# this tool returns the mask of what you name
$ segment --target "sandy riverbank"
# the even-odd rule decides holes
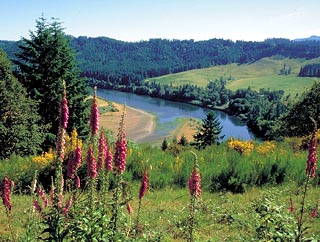
[[[155,127],[155,116],[147,112],[141,110],[126,106],[125,119],[125,129],[127,134],[127,138],[134,141],[138,143],[144,140],[144,138],[151,134]],[[105,129],[109,129],[113,131],[115,135],[118,133],[119,124],[124,108],[124,106],[120,104],[112,102],[112,106],[117,110],[116,112],[110,111],[104,113],[100,115],[100,125]],[[98,103],[99,107],[107,106],[110,104],[106,101],[98,98]]]

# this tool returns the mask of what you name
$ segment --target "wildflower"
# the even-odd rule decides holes
[[[104,133],[105,132],[101,132],[99,140],[98,149],[98,158],[97,169],[100,170],[101,170],[104,162],[106,158],[107,152],[107,144],[106,139]]]
[[[112,160],[113,160],[113,156],[111,150],[109,149],[107,149],[107,153],[105,161],[105,168],[109,171],[111,171],[113,167]]]
[[[318,210],[318,206],[317,206],[313,208],[311,213],[311,217],[315,218],[317,216]]]
[[[74,157],[76,169],[78,169],[80,167],[82,160],[82,151],[80,146],[78,145],[75,151],[74,152]]]
[[[96,160],[93,153],[93,148],[91,144],[89,147],[89,148],[87,156],[87,175],[92,178],[96,178],[97,176]]]
[[[228,147],[233,149],[237,151],[237,152],[241,154],[241,155],[250,153],[250,151],[254,149],[254,144],[250,141],[244,141],[236,140],[232,138],[230,138],[230,140],[228,142]]]
[[[73,129],[71,136],[71,149],[74,150],[75,150],[81,141],[81,140],[78,139],[78,134],[76,130],[77,129]]]
[[[125,172],[126,164],[126,155],[127,149],[126,134],[124,130],[122,133],[123,134],[118,136],[118,139],[116,143],[116,149],[114,157],[114,162],[119,174],[123,174],[124,170]]]
[[[71,195],[68,200],[64,209],[63,210],[63,214],[66,216],[67,215],[70,208],[72,204],[73,200],[73,195]]]
[[[310,175],[313,179],[315,176],[316,168],[317,156],[316,151],[316,147],[317,141],[315,135],[315,131],[312,135],[311,140],[309,144],[308,151],[309,151],[308,155],[306,171],[307,174],[311,174]]]
[[[69,113],[68,102],[66,98],[66,91],[64,86],[64,90],[63,97],[60,104],[59,119],[60,123],[60,127],[61,127],[65,129],[67,128],[68,119],[69,117]]]
[[[75,184],[76,188],[80,188],[80,184],[81,186],[80,181],[80,180],[79,176],[76,176]]]
[[[41,210],[42,210],[40,205],[37,199],[34,199],[33,201],[33,205],[37,212],[38,211],[40,214]]]
[[[66,130],[62,128],[59,127],[57,138],[56,145],[57,155],[62,161],[64,158],[65,153],[65,149],[66,139],[65,141]]]
[[[3,203],[6,208],[10,212],[12,207],[11,202],[11,182],[7,176],[6,175],[3,179],[2,184],[2,199]]]
[[[76,168],[77,170],[80,167],[82,159],[82,152],[80,146],[77,146],[75,150],[71,153],[68,160],[67,169],[67,176],[72,179],[75,177]]]
[[[59,194],[58,199],[58,203],[57,204],[58,208],[61,208],[62,207],[63,199],[63,194]]]
[[[141,184],[139,194],[139,199],[142,199],[145,195],[147,190],[149,179],[147,170],[146,172],[145,170],[144,174]]]
[[[294,211],[294,207],[293,202],[291,197],[290,199],[290,206],[289,211],[292,212]]]
[[[200,172],[197,166],[197,164],[196,163],[192,171],[188,182],[189,188],[189,189],[191,196],[196,195],[194,196],[200,197],[201,195],[202,190],[201,189],[201,185],[200,183],[201,179]]]
[[[92,104],[90,114],[90,127],[91,135],[93,136],[98,134],[99,126],[99,113],[97,101],[96,94],[96,86],[94,89],[94,95]]]
[[[75,166],[75,152],[71,153],[70,153],[67,165],[67,177],[68,177],[72,179],[74,178],[75,174],[76,167]]]
[[[129,201],[126,205],[127,210],[129,215],[132,216],[133,216],[134,210],[130,204],[129,205]]]
[[[45,207],[47,207],[49,203],[49,202],[46,196],[41,187],[38,186],[37,191],[37,193],[44,203]]]

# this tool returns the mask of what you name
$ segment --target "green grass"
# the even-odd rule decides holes
[[[272,186],[249,189],[246,193],[240,194],[234,194],[226,192],[213,193],[203,192],[196,214],[195,241],[248,241],[257,240],[256,233],[258,215],[254,209],[258,206],[266,205],[270,209],[269,215],[272,219],[276,219],[278,215],[291,221],[294,229],[294,219],[295,213],[289,213],[289,200],[291,196],[298,212],[301,193],[297,194],[298,189],[294,183],[289,183],[281,186]],[[143,227],[143,232],[147,240],[153,238],[160,236],[162,241],[186,241],[185,236],[185,225],[188,216],[190,196],[187,188],[164,188],[166,189],[154,190],[150,189],[142,201],[142,207],[140,217]],[[31,197],[15,195],[12,198],[13,207],[11,219],[11,224],[16,236],[20,236],[24,233],[31,204]],[[319,189],[312,186],[308,192],[308,203],[305,216],[306,221],[310,227],[308,231],[315,235],[320,228],[320,218],[310,218],[308,215],[312,206],[316,203]],[[5,215],[4,209],[1,205],[0,210],[0,241],[8,241],[10,237],[7,225],[8,221]],[[138,195],[139,183],[133,184],[133,200],[130,202],[135,211],[130,225],[134,224],[138,204],[137,193]],[[123,216],[128,216],[124,207],[123,212]],[[289,222],[284,220],[283,223]]]
[[[241,155],[225,143],[199,151],[193,150],[197,153],[199,167],[201,174],[202,197],[197,206],[196,219],[194,234],[195,241],[293,241],[291,240],[272,239],[265,237],[259,237],[257,230],[276,236],[281,236],[295,229],[295,217],[299,212],[303,189],[306,176],[305,172],[307,151],[298,149],[304,140],[287,138],[284,142],[277,142],[273,151],[268,151],[266,143],[254,142],[256,148],[249,153]],[[194,160],[190,147],[178,147],[173,144],[173,149],[163,152],[159,147],[139,146],[129,145],[126,171],[124,175],[125,184],[129,184],[128,194],[132,194],[131,204],[135,211],[133,218],[129,218],[125,206],[121,208],[120,215],[122,223],[121,231],[130,231],[136,220],[138,204],[138,198],[141,176],[148,159],[149,177],[149,188],[146,195],[143,199],[140,220],[142,227],[142,233],[136,241],[186,241],[186,236],[190,198],[188,187],[188,181]],[[17,195],[22,189],[14,189],[18,193],[12,196],[12,209],[10,221],[7,219],[4,207],[0,205],[0,241],[12,241],[8,225],[10,224],[16,237],[14,241],[24,241],[23,236],[30,223],[36,228],[40,217],[31,213],[32,197],[25,195]],[[319,241],[320,217],[310,218],[311,211],[319,201],[319,180],[313,179],[310,183],[306,199],[306,204],[304,218],[309,228],[308,233],[319,236],[313,241]],[[11,170],[8,174],[13,181],[25,174],[24,169],[31,170],[36,168],[32,166],[21,167],[25,162],[31,159],[27,158],[24,163],[22,158],[12,156],[13,160],[0,162],[7,172],[11,161]],[[77,220],[82,213],[80,199],[76,199],[77,207],[81,209],[75,211],[73,219]],[[243,193],[232,193],[227,187],[243,186]],[[295,207],[295,213],[289,212],[291,197]],[[109,203],[112,199],[112,192],[102,201]],[[283,181],[277,180],[273,178],[283,173]],[[257,149],[262,145],[266,149]],[[85,161],[83,167],[85,172],[86,166]],[[223,188],[214,190],[212,188],[219,187]],[[36,229],[31,231],[38,233]]]
[[[310,88],[316,78],[297,77],[301,67],[307,64],[320,62],[320,58],[310,60],[300,59],[290,59],[277,56],[269,58],[263,58],[260,60],[250,64],[245,64],[239,65],[234,63],[232,64],[224,65],[201,69],[192,70],[184,72],[162,76],[157,78],[147,79],[147,81],[154,81],[166,84],[180,85],[187,84],[195,84],[203,87],[207,85],[210,80],[215,80],[222,77],[227,80],[227,88],[233,90],[250,87],[258,91],[262,88],[273,90],[284,90],[286,95],[290,94],[294,95],[297,93],[301,94],[306,88]],[[291,74],[286,76],[279,75],[280,71],[285,63],[286,68],[291,68]]]

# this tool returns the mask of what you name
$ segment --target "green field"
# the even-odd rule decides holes
[[[297,77],[301,67],[307,64],[314,63],[320,63],[320,58],[310,60],[300,59],[291,59],[278,56],[263,58],[253,63],[239,65],[235,63],[226,65],[217,66],[201,69],[197,69],[179,73],[167,75],[151,79],[147,79],[147,81],[154,81],[166,84],[178,85],[189,84],[195,84],[199,86],[206,86],[209,81],[223,78],[227,80],[227,88],[233,90],[250,87],[257,91],[261,88],[276,90],[284,90],[286,95],[287,94],[295,95],[297,93],[301,93],[311,86],[315,80],[319,80],[319,78]],[[284,65],[291,70],[291,74],[286,76],[279,74]]]

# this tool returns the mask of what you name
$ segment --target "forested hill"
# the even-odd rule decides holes
[[[175,73],[198,68],[231,63],[250,63],[265,57],[276,55],[280,55],[291,58],[304,58],[308,59],[315,58],[320,56],[320,41],[291,41],[287,39],[269,39],[262,42],[235,41],[219,39],[213,39],[205,41],[183,40],[149,39],[149,41],[131,42],[125,42],[104,37],[91,38],[89,37],[79,37],[75,38],[70,36],[70,45],[75,49],[79,66],[83,76],[111,83],[123,84],[136,83],[146,78],[159,76],[171,73]],[[0,48],[4,49],[10,58],[14,58],[14,53],[17,49],[18,42],[6,41],[0,41]]]

